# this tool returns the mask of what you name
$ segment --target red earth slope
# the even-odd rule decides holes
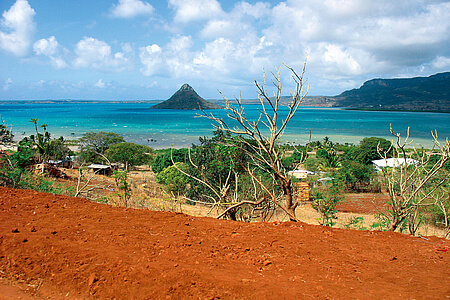
[[[21,289],[36,299],[411,299],[447,299],[450,295],[450,258],[449,241],[432,237],[426,239],[395,233],[333,229],[300,223],[244,223],[188,216],[183,214],[117,208],[80,199],[22,190],[0,188],[0,295],[0,299],[27,299],[11,292],[11,288]]]

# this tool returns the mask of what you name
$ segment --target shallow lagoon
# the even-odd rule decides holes
[[[28,104],[21,102],[0,105],[0,113],[6,124],[12,124],[16,140],[34,133],[33,125],[29,122],[31,118],[39,118],[39,124],[48,124],[48,129],[54,137],[63,136],[68,139],[78,138],[84,133],[90,131],[111,131],[123,135],[127,141],[149,145],[155,148],[178,147],[185,147],[197,142],[199,136],[211,136],[214,129],[211,121],[203,117],[199,117],[199,112],[193,111],[165,110],[151,110],[152,103],[69,103],[65,102]],[[358,143],[362,138],[374,136],[392,139],[389,129],[391,123],[395,131],[401,132],[404,137],[409,126],[413,146],[431,146],[431,130],[437,130],[441,141],[450,136],[450,114],[407,112],[357,111],[330,108],[321,108],[301,107],[289,124],[283,139],[286,143],[305,144],[309,138],[309,130],[311,130],[312,140],[319,140],[326,136],[339,143]],[[258,105],[246,105],[245,111],[248,118],[256,120],[259,115]],[[219,110],[211,111],[217,116],[227,119],[225,113]],[[286,113],[284,106],[281,111]]]

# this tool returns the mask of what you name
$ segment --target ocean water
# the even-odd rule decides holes
[[[188,147],[193,143],[197,143],[200,136],[211,136],[214,130],[213,121],[199,116],[199,112],[193,111],[167,110],[151,110],[152,103],[74,103],[70,102],[46,103],[30,103],[17,102],[12,104],[0,104],[0,113],[5,123],[12,126],[16,140],[34,133],[34,126],[29,121],[33,118],[39,118],[38,124],[47,124],[49,132],[55,137],[63,136],[67,139],[73,139],[81,137],[83,133],[91,131],[100,131],[115,132],[124,136],[127,141],[151,146],[155,148],[180,147]],[[354,111],[334,108],[321,108],[301,107],[289,124],[283,136],[283,141],[302,145],[308,142],[311,130],[311,140],[320,140],[327,136],[334,142],[356,144],[365,137],[373,136],[393,139],[389,129],[391,123],[395,132],[400,132],[404,137],[409,126],[410,128],[410,139],[415,147],[430,147],[432,143],[431,130],[437,130],[440,142],[450,136],[450,114],[409,112]],[[245,105],[245,113],[248,118],[256,121],[259,115],[259,105]],[[219,110],[211,110],[217,116],[227,121],[226,112]],[[280,111],[282,116],[287,113],[287,108],[283,107]]]

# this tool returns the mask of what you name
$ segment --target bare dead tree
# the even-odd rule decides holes
[[[273,96],[271,97],[267,88],[266,75],[263,73],[263,83],[254,80],[258,93],[258,98],[261,106],[259,118],[255,121],[249,120],[245,114],[241,97],[235,97],[236,106],[232,105],[228,98],[222,95],[225,103],[225,110],[229,119],[238,124],[237,126],[232,126],[226,121],[211,114],[204,113],[203,115],[216,123],[216,128],[234,135],[238,138],[230,141],[229,146],[237,147],[248,155],[253,164],[245,166],[247,172],[268,194],[271,200],[287,213],[291,221],[297,221],[295,210],[299,203],[295,198],[291,175],[287,171],[281,162],[285,152],[279,147],[280,141],[289,122],[294,116],[297,110],[308,91],[303,89],[305,82],[303,78],[305,73],[306,59],[301,74],[297,74],[294,69],[286,65],[284,66],[290,71],[296,87],[290,91],[290,101],[287,113],[282,120],[279,109],[281,105],[282,91],[282,85],[280,73],[281,68],[276,68],[276,73],[271,73],[273,77],[271,81],[274,87]],[[270,171],[274,179],[281,188],[283,195],[278,194],[268,189],[258,178],[254,173],[257,169]]]
[[[190,150],[189,149],[188,156],[189,164],[197,171],[198,177],[180,168],[172,159],[173,165],[177,170],[186,176],[204,185],[212,192],[212,196],[206,196],[211,202],[201,202],[201,204],[211,206],[211,211],[216,208],[219,214],[216,218],[222,218],[226,216],[232,220],[237,220],[236,209],[245,205],[249,205],[260,208],[261,204],[266,201],[266,197],[259,197],[254,179],[252,181],[254,185],[253,194],[254,201],[248,200],[239,201],[240,190],[239,179],[239,175],[230,168],[226,179],[222,182],[212,182],[199,166],[193,161]],[[200,202],[196,200],[185,198],[188,200],[194,202]],[[234,177],[233,184],[231,184],[231,178]],[[267,212],[262,216],[269,215]],[[269,209],[270,209],[270,206],[265,206]]]
[[[391,125],[390,132],[397,139],[394,148],[395,166],[391,168],[384,168],[383,173],[386,180],[391,203],[391,209],[385,219],[389,222],[389,231],[396,231],[405,221],[408,226],[410,233],[415,234],[419,226],[419,209],[423,207],[438,204],[432,199],[438,188],[448,181],[449,176],[448,172],[439,172],[444,168],[444,164],[450,159],[450,144],[447,138],[443,144],[439,143],[437,132],[432,132],[433,142],[433,148],[429,151],[419,151],[413,147],[413,151],[408,151],[406,147],[410,145],[409,138],[409,127],[406,136],[402,141],[400,133],[394,133]],[[388,151],[382,152],[379,150],[380,155],[386,160]],[[433,155],[437,156],[437,159],[432,160]]]
[[[83,194],[87,194],[92,191],[98,189],[102,189],[105,187],[98,185],[90,185],[90,183],[95,177],[99,171],[99,170],[96,171],[89,175],[89,170],[82,166],[78,169],[77,183],[76,190],[73,196],[74,197],[78,197],[82,195]]]
[[[79,171],[77,178],[77,183],[76,190],[73,197],[79,197],[84,194],[86,198],[89,198],[89,193],[95,190],[105,189],[109,188],[109,186],[101,185],[92,185],[90,184],[92,180],[96,177],[100,170],[98,170],[90,174],[88,169],[87,169],[83,166],[82,166],[78,169]],[[96,152],[100,156],[107,161],[108,165],[112,168],[112,164],[111,163],[107,157],[100,153]]]

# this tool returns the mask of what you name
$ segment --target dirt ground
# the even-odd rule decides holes
[[[450,299],[450,241],[433,237],[414,237],[398,233],[336,229],[301,223],[284,222],[262,223],[245,223],[190,216],[180,213],[130,209],[90,202],[86,200],[31,191],[0,188],[0,299]]]

